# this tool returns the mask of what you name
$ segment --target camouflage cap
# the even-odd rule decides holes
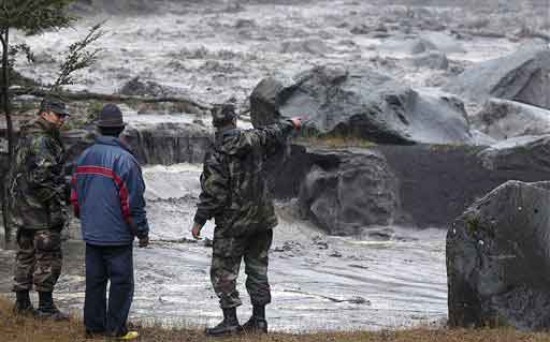
[[[57,114],[61,115],[70,116],[70,114],[68,110],[67,109],[66,105],[60,98],[52,97],[47,97],[42,100],[40,107],[40,112],[51,111]]]
[[[223,104],[216,105],[211,109],[212,121],[213,125],[216,127],[222,126],[226,124],[231,122],[237,115],[235,111],[235,106],[231,103],[227,103]]]

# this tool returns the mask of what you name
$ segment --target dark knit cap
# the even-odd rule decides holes
[[[114,128],[125,127],[125,123],[123,122],[123,118],[122,113],[118,106],[111,104],[106,104],[103,108],[99,115],[99,118],[97,122],[97,126],[101,128]]]

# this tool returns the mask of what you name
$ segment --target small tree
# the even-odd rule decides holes
[[[7,169],[11,168],[13,162],[15,149],[15,142],[11,111],[11,102],[10,89],[11,83],[10,72],[13,68],[14,58],[17,53],[21,51],[26,52],[28,60],[32,60],[32,54],[29,47],[25,44],[15,45],[10,45],[10,30],[17,29],[29,35],[41,33],[49,29],[61,29],[69,26],[77,18],[68,13],[69,7],[75,0],[0,0],[0,42],[2,46],[2,74],[0,75],[1,107],[5,115],[8,145],[8,162]],[[60,70],[57,79],[51,87],[50,92],[59,92],[62,85],[72,83],[71,73],[87,67],[95,61],[98,50],[91,52],[86,51],[86,47],[98,39],[102,34],[99,24],[92,28],[84,39],[71,45],[66,59],[60,66]],[[2,192],[2,203],[3,221],[7,240],[10,236],[7,201],[9,194],[5,187]],[[6,185],[6,180],[1,183]]]
[[[12,61],[9,57],[14,55],[13,47],[9,44],[10,30],[15,29],[20,30],[30,35],[42,32],[48,29],[56,29],[68,27],[76,18],[68,13],[68,6],[75,0],[0,0],[0,41],[2,45],[2,73],[1,77],[2,109],[4,112],[7,128],[8,150],[9,165],[11,165],[14,153],[14,137],[12,121],[9,89],[11,84],[10,73],[12,66]]]

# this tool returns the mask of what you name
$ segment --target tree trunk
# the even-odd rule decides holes
[[[9,28],[4,28],[0,30],[0,39],[2,46],[2,60],[1,95],[2,109],[4,113],[6,121],[6,126],[8,145],[8,156],[7,171],[2,178],[2,217],[4,226],[6,242],[11,239],[11,229],[9,220],[8,205],[8,200],[9,196],[8,189],[8,175],[14,159],[14,152],[15,148],[14,143],[14,135],[11,114],[9,90],[10,77],[9,54]]]

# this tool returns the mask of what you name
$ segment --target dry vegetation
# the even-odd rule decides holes
[[[473,330],[421,329],[397,331],[320,333],[316,334],[271,334],[263,336],[240,336],[222,339],[206,339],[201,330],[169,329],[164,329],[157,327],[138,328],[142,335],[139,341],[153,341],[157,342],[172,341],[188,342],[209,341],[243,342],[247,341],[272,342],[294,342],[301,341],[306,342],[329,341],[372,342],[403,342],[407,341],[424,342],[439,342],[443,341],[456,342],[489,342],[550,341],[550,334],[544,333],[522,333],[511,329],[489,330]],[[32,318],[18,317],[13,316],[11,312],[11,303],[6,299],[0,297],[0,341],[5,342],[15,341],[22,342],[44,342],[49,341],[64,342],[85,341],[83,333],[83,325],[77,317],[69,322],[56,322],[36,320]]]

